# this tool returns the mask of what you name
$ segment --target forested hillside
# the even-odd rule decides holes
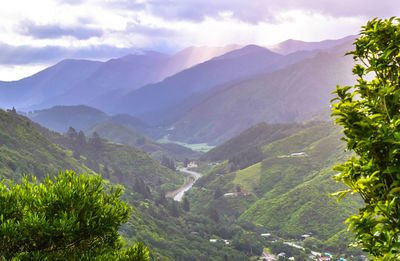
[[[73,157],[71,152],[63,150],[45,137],[39,131],[32,127],[30,121],[22,119],[13,112],[6,112],[0,109],[0,176],[16,179],[20,179],[25,174],[31,174],[42,178],[48,174],[56,174],[59,170],[70,169],[79,172],[88,172],[93,172],[81,162]]]
[[[121,233],[128,242],[142,241],[149,247],[151,257],[157,260],[222,260],[226,258],[230,260],[245,260],[249,255],[248,249],[252,246],[260,253],[262,247],[260,242],[239,243],[240,239],[249,233],[255,233],[242,228],[238,223],[233,226],[219,223],[212,219],[209,214],[198,215],[193,213],[181,204],[165,197],[165,192],[172,190],[183,184],[183,175],[168,169],[142,152],[132,146],[110,143],[96,135],[86,138],[82,131],[78,132],[71,128],[65,135],[47,129],[35,123],[11,110],[7,112],[0,110],[0,132],[1,136],[0,165],[2,177],[18,182],[23,174],[34,175],[42,179],[47,175],[51,177],[61,170],[69,169],[81,173],[88,173],[93,176],[100,172],[107,183],[115,185],[120,184],[124,186],[123,199],[130,202],[135,208],[127,224],[121,228]],[[222,243],[215,244],[208,242],[211,237],[219,237],[228,238],[232,243],[232,247]]]
[[[253,127],[204,155],[203,159],[216,159],[223,162],[217,165],[196,183],[196,189],[189,192],[190,205],[195,206],[197,211],[202,211],[206,208],[218,209],[219,215],[226,215],[239,220],[253,223],[263,228],[265,232],[277,234],[285,238],[298,238],[307,233],[312,233],[313,237],[324,242],[324,249],[328,251],[344,251],[346,243],[338,240],[343,234],[346,229],[344,222],[350,215],[354,214],[361,205],[361,200],[357,195],[339,203],[328,195],[344,187],[332,180],[334,164],[351,156],[344,152],[344,144],[340,140],[341,130],[330,122],[304,125],[288,124],[271,125],[261,124]],[[255,157],[246,157],[251,151],[255,144],[243,142],[251,138],[259,142],[259,160],[254,162]],[[275,138],[273,130],[279,129],[283,126],[287,127],[287,132]]]
[[[260,122],[274,123],[295,122],[307,121],[324,108],[329,108],[329,101],[332,97],[331,93],[337,84],[349,84],[355,81],[350,71],[353,64],[351,57],[343,57],[343,53],[350,49],[350,42],[343,45],[318,54],[312,58],[304,60],[280,70],[260,75],[233,83],[229,86],[224,86],[221,90],[190,109],[178,120],[173,125],[175,129],[171,134],[171,139],[178,140],[183,140],[190,143],[206,142],[215,144],[219,144],[233,137],[251,126]]]

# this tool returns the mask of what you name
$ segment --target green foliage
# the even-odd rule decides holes
[[[294,134],[301,130],[309,127],[316,123],[301,124],[297,123],[275,124],[260,123],[253,126],[227,141],[220,145],[214,148],[202,156],[200,160],[211,161],[222,161],[227,160],[236,156],[242,152],[246,151],[253,147],[259,147],[284,138]]]
[[[237,154],[229,159],[229,163],[231,163],[231,171],[233,171],[245,168],[250,166],[256,163],[261,161],[264,157],[263,153],[259,147],[250,147],[250,148]]]
[[[147,185],[157,190],[161,190],[161,186],[177,186],[183,184],[183,178],[176,173],[164,167],[155,160],[151,158],[145,153],[131,146],[112,143],[105,140],[96,135],[92,138],[86,139],[82,132],[77,133],[73,129],[65,135],[50,131],[34,123],[33,127],[37,128],[43,135],[61,147],[73,151],[73,155],[78,154],[81,162],[91,169],[101,174],[112,182],[121,184],[125,186],[131,186],[135,183],[137,178],[141,179]]]
[[[392,18],[388,20],[373,19],[363,27],[359,37],[355,42],[355,50],[350,52],[356,62],[360,62],[353,69],[353,74],[358,76],[357,83],[353,86],[337,87],[333,108],[332,116],[337,116],[336,122],[343,126],[348,150],[354,151],[357,155],[346,162],[336,166],[335,170],[339,172],[335,178],[348,186],[347,190],[338,192],[339,199],[349,193],[360,193],[366,205],[359,209],[359,213],[348,220],[356,236],[357,243],[376,258],[391,260],[400,258],[400,166],[399,162],[400,154],[400,101],[400,79],[399,75],[400,63],[400,19]]]
[[[197,181],[194,189],[186,194],[191,204],[191,209],[200,211],[201,209],[213,207],[218,210],[222,221],[227,218],[232,218],[241,222],[249,222],[264,228],[261,233],[269,232],[287,238],[297,238],[306,233],[312,232],[315,238],[321,241],[321,245],[312,249],[317,251],[327,247],[328,240],[330,249],[343,253],[349,251],[342,245],[351,242],[351,234],[345,231],[346,227],[344,221],[361,206],[361,200],[357,195],[347,198],[340,204],[333,198],[329,198],[329,194],[335,191],[344,189],[344,185],[334,182],[331,178],[335,173],[332,169],[335,164],[349,158],[349,154],[344,152],[345,144],[340,139],[342,130],[331,122],[310,124],[309,128],[300,128],[293,134],[271,142],[266,141],[263,147],[264,157],[262,161],[242,170],[230,172],[230,165],[227,161],[217,165]],[[225,193],[237,191],[237,185],[245,194],[234,196],[221,196]],[[305,152],[306,156],[289,156],[295,152]],[[231,140],[237,140],[241,135]],[[261,139],[259,144],[264,144]],[[340,237],[335,236],[340,233]],[[331,240],[334,236],[336,240]],[[219,150],[218,146],[215,151]]]
[[[70,169],[79,172],[92,172],[80,162],[73,158],[65,151],[50,141],[34,128],[30,121],[23,117],[13,113],[0,110],[0,174],[7,178],[20,179],[24,173],[30,173],[40,178],[44,177],[47,173],[53,173],[60,169]]]
[[[116,188],[111,187],[106,193],[101,177],[92,177],[85,174],[77,175],[73,172],[67,171],[51,179],[47,177],[42,183],[37,183],[35,176],[30,180],[25,176],[20,184],[3,180],[0,184],[0,256],[5,258],[40,259],[70,259],[74,258],[85,259],[104,257],[116,260],[147,260],[148,252],[141,243],[120,253],[123,245],[118,233],[118,228],[127,221],[131,210],[127,203],[120,201],[122,191],[120,187]]]
[[[177,170],[176,169],[175,162],[172,158],[170,158],[164,155],[162,158],[161,163],[164,166],[168,168],[173,171]]]
[[[185,157],[193,157],[199,154],[195,152],[190,149],[177,144],[171,143],[159,143],[133,129],[129,128],[122,124],[119,124],[110,120],[106,120],[108,121],[103,121],[96,124],[84,132],[90,137],[95,131],[103,138],[116,143],[124,144],[136,147],[145,152],[150,154],[154,158],[160,160],[162,155],[165,154],[178,160],[182,160],[183,161]]]
[[[101,150],[95,151],[92,146],[92,142],[77,131],[70,137],[46,129],[20,115],[16,115],[0,110],[0,174],[17,182],[22,179],[24,173],[32,173],[38,176],[38,180],[44,180],[46,173],[56,173],[57,169],[72,169],[80,173],[85,172],[92,173],[86,166],[98,169],[107,179],[105,184],[122,182],[125,186],[124,193],[121,197],[135,207],[135,215],[131,215],[128,222],[118,230],[129,245],[133,245],[135,241],[142,241],[150,250],[150,257],[154,260],[161,260],[180,261],[189,260],[200,261],[204,260],[219,261],[225,256],[231,261],[246,260],[247,254],[222,243],[216,244],[210,243],[209,239],[215,235],[228,239],[232,239],[236,226],[222,225],[211,220],[206,213],[202,214],[194,213],[190,203],[190,211],[181,211],[181,205],[166,198],[162,191],[164,184],[177,186],[183,183],[178,174],[167,169],[144,153],[130,146],[114,144],[101,139]],[[124,257],[125,249],[115,253],[104,253],[93,258],[94,253],[87,254],[87,258],[82,255],[78,256],[68,256],[73,260],[85,259],[96,260],[113,260],[117,254],[117,259],[128,260]],[[78,160],[71,157],[78,150],[80,156]],[[27,259],[31,260],[35,258],[32,253]],[[44,259],[44,257],[37,255],[36,259]]]

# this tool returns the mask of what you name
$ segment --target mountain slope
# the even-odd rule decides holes
[[[22,119],[13,113],[0,110],[0,176],[4,176],[7,178],[21,178],[23,174],[31,174],[41,178],[48,174],[54,174],[61,170],[69,169],[81,172],[92,172],[88,168],[69,154],[51,142],[38,131],[31,126],[29,121]]]
[[[344,221],[362,205],[358,196],[350,197],[338,203],[335,198],[330,198],[328,193],[343,189],[342,185],[334,182],[331,177],[334,173],[332,167],[338,162],[344,160],[350,156],[344,152],[344,144],[340,139],[342,130],[331,123],[319,123],[298,131],[292,135],[273,141],[266,141],[262,147],[264,160],[242,170],[231,171],[229,167],[231,162],[226,161],[218,165],[195,184],[201,189],[189,191],[190,203],[198,208],[218,208],[221,215],[230,215],[242,221],[252,222],[263,227],[265,231],[288,238],[297,238],[306,233],[312,232],[313,236],[323,241],[327,241],[338,233],[343,233],[346,227]],[[222,196],[224,192],[238,192],[238,186],[241,192],[234,196]],[[255,134],[255,139],[260,138],[264,134]],[[221,190],[222,195],[216,196],[216,190]],[[299,153],[304,152],[298,155],[292,153]]]
[[[218,146],[209,151],[201,157],[201,160],[210,161],[223,161],[232,157],[255,146],[262,146],[269,143],[292,135],[303,129],[307,128],[313,125],[313,123],[304,124],[298,123],[274,124],[260,123],[251,127],[238,135]]]
[[[320,53],[314,57],[289,66],[283,69],[248,79],[224,88],[194,107],[173,124],[174,130],[170,136],[170,140],[181,140],[191,143],[207,142],[217,144],[227,140],[249,127],[259,122],[276,123],[283,122],[304,121],[310,116],[324,108],[329,108],[329,102],[332,92],[337,84],[349,84],[354,81],[351,72],[353,62],[351,57],[342,57],[345,52],[343,47],[332,52]]]
[[[24,108],[41,102],[45,100],[51,99],[67,91],[79,82],[84,80],[95,71],[98,69],[102,62],[83,60],[74,60],[64,60],[29,77],[17,81],[7,82],[0,82],[0,106],[8,108],[14,106],[18,108]]]
[[[29,118],[43,126],[55,131],[63,133],[67,131],[69,127],[72,127],[79,131],[87,129],[96,123],[107,119],[108,115],[101,111],[87,106],[79,105],[81,106],[56,106],[49,109],[39,110],[28,114]]]
[[[326,40],[318,42],[305,42],[303,41],[290,39],[277,44],[276,45],[268,46],[266,47],[273,51],[278,53],[284,55],[299,51],[300,51],[323,50],[331,48],[335,46],[340,45],[344,43],[349,41],[353,41],[355,38],[355,36],[348,36],[343,38],[335,40]]]
[[[60,132],[66,132],[70,126],[78,131],[81,130],[85,130],[102,121],[111,121],[152,137],[157,139],[163,136],[161,129],[154,128],[148,125],[139,119],[126,114],[121,114],[110,116],[99,110],[85,105],[78,105],[74,106],[55,106],[51,108],[36,111],[28,113],[27,116],[32,120],[49,129]]]
[[[188,148],[181,146],[177,144],[170,143],[164,144],[156,142],[150,138],[145,135],[138,132],[132,129],[126,127],[111,120],[110,120],[100,122],[85,130],[85,134],[90,137],[95,132],[99,134],[99,136],[110,141],[122,144],[124,144],[136,147],[152,156],[154,158],[161,161],[162,157],[168,155],[168,157],[172,158],[179,161],[183,161],[186,158],[191,158],[199,156],[199,153],[195,152]]]
[[[193,215],[182,210],[180,204],[164,197],[160,191],[170,189],[182,184],[184,180],[178,174],[167,169],[155,161],[150,159],[146,154],[131,147],[109,143],[103,140],[89,139],[84,142],[80,138],[78,143],[74,142],[74,137],[52,132],[22,116],[11,112],[0,111],[0,178],[6,178],[18,183],[23,174],[33,174],[41,179],[47,174],[51,176],[60,170],[69,169],[81,173],[94,173],[84,165],[90,163],[101,172],[106,186],[120,184],[124,185],[122,199],[135,207],[129,221],[119,229],[125,240],[132,242],[138,240],[144,241],[154,259],[170,261],[175,260],[210,260],[217,261],[226,258],[233,261],[245,260],[247,254],[235,245],[215,244],[209,241],[209,237],[222,236],[221,225],[214,222],[206,216]],[[228,232],[232,237],[244,233],[242,228],[236,225],[234,227],[222,226],[223,231]],[[56,141],[60,146],[53,144],[50,139]],[[78,150],[83,154],[78,156]],[[192,233],[194,229],[199,232]]]
[[[204,94],[211,95],[206,93],[217,85],[226,86],[222,84],[265,72],[273,71],[295,62],[314,55],[314,53],[303,53],[286,56],[282,56],[272,52],[264,48],[253,45],[250,45],[233,51],[183,71],[170,77],[159,83],[145,86],[138,90],[113,96],[112,94],[108,96],[114,98],[97,101],[93,106],[105,108],[105,111],[120,112],[124,112],[129,113],[151,123],[156,124],[164,123],[173,120],[205,98]]]
[[[94,71],[84,79],[72,85],[58,96],[52,99],[46,99],[38,105],[31,107],[36,109],[50,107],[56,105],[96,104],[91,100],[101,99],[102,96],[111,91],[119,89],[134,90],[139,88],[147,84],[159,82],[165,78],[178,72],[185,69],[228,51],[235,49],[237,46],[228,46],[224,47],[194,47],[183,50],[173,55],[168,55],[153,51],[145,51],[127,55],[119,58],[109,60],[103,63]],[[100,105],[96,107],[102,108]]]

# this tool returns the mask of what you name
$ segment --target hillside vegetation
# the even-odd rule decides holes
[[[31,126],[30,121],[22,119],[13,113],[0,110],[0,176],[17,179],[21,178],[23,174],[31,174],[42,178],[47,174],[52,174],[56,173],[60,170],[67,169],[73,170],[79,172],[91,172],[86,166],[79,161],[73,158],[71,153],[62,149],[44,137],[41,133]]]
[[[251,126],[260,122],[274,123],[301,122],[313,118],[321,109],[329,108],[329,101],[332,97],[331,93],[337,84],[349,84],[354,82],[351,69],[353,63],[351,57],[343,57],[343,53],[350,47],[346,44],[323,53],[319,53],[314,57],[306,59],[282,69],[262,74],[235,82],[218,91],[218,86],[213,89],[214,93],[184,113],[178,120],[173,123],[174,130],[169,137],[174,140],[180,140],[191,143],[207,142],[211,144],[219,144],[237,135]]]
[[[152,156],[154,158],[161,161],[162,157],[166,155],[177,160],[182,161],[186,158],[191,158],[199,156],[200,153],[195,152],[190,149],[177,144],[171,143],[159,143],[153,140],[147,136],[136,131],[128,128],[120,124],[116,123],[112,121],[104,121],[96,124],[91,127],[85,131],[85,134],[90,137],[95,132],[99,134],[103,138],[116,143],[124,144],[136,147]]]
[[[341,134],[340,130],[330,122],[309,124],[307,127],[299,128],[294,134],[275,140],[260,141],[263,158],[260,162],[239,170],[232,169],[233,162],[227,158],[221,163],[216,166],[196,183],[197,188],[189,193],[190,202],[201,212],[205,208],[214,208],[219,210],[219,214],[234,217],[243,222],[251,222],[263,228],[265,232],[273,233],[288,238],[297,238],[306,233],[312,233],[316,238],[325,242],[325,247],[333,251],[345,251],[344,243],[337,240],[336,234],[341,233],[347,228],[344,222],[348,216],[354,214],[361,205],[360,199],[355,196],[347,199],[339,204],[336,199],[329,196],[330,193],[340,190],[343,186],[334,182],[330,177],[335,173],[332,169],[335,163],[350,156],[344,152],[344,144],[340,140]],[[263,125],[257,125],[222,145],[223,149],[218,147],[209,153],[215,157],[223,158],[227,151],[237,148],[246,149],[245,146],[239,147],[240,141],[248,139],[249,133],[253,133],[255,141],[261,139],[263,132],[254,132]],[[222,196],[229,192],[239,193],[235,196]]]
[[[87,139],[83,133],[70,130],[64,135],[47,129],[14,112],[7,112],[0,110],[0,169],[3,178],[20,181],[22,173],[33,174],[42,179],[47,173],[51,177],[60,170],[67,169],[94,174],[103,173],[102,177],[106,179],[106,184],[124,184],[123,200],[128,201],[134,207],[134,213],[130,217],[128,222],[120,230],[126,242],[132,243],[138,240],[143,241],[149,248],[151,257],[155,260],[224,260],[246,260],[251,253],[250,248],[260,254],[263,246],[257,241],[242,244],[240,240],[248,235],[257,235],[236,224],[227,225],[219,223],[210,218],[209,214],[198,215],[184,209],[179,203],[165,197],[165,192],[184,183],[182,177],[178,174],[164,167],[141,151],[130,146],[111,143],[96,136]],[[221,243],[210,243],[209,239],[215,237],[228,239],[232,242],[231,246]]]

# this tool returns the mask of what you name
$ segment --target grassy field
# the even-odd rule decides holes
[[[207,145],[209,144],[205,143],[191,144],[177,141],[169,140],[167,136],[165,136],[161,139],[157,140],[158,142],[163,143],[175,143],[182,146],[189,148],[195,151],[202,152],[207,152],[215,147],[216,146]]]

